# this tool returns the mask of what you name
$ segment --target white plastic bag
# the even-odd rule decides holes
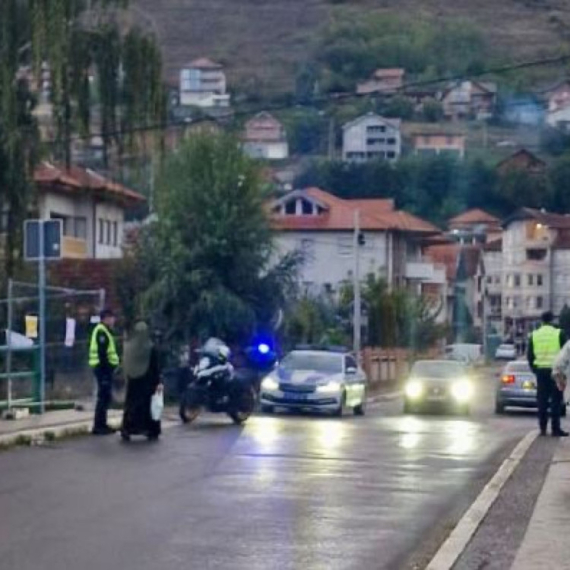
[[[151,399],[151,416],[153,421],[160,421],[161,419],[164,407],[164,394],[162,390],[154,393]]]

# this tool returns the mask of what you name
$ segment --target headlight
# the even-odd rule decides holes
[[[411,399],[417,399],[421,397],[423,393],[424,389],[422,383],[418,381],[411,381],[406,385],[405,390],[406,396]]]
[[[335,393],[340,391],[341,387],[340,383],[336,382],[329,382],[329,383],[325,385],[317,386],[317,392],[320,393]]]
[[[473,390],[471,383],[467,380],[459,380],[454,383],[452,387],[452,394],[455,400],[461,403],[466,402],[470,400],[472,396]]]
[[[279,388],[279,384],[276,380],[271,377],[267,377],[262,381],[261,386],[261,388],[265,390],[271,391],[280,389]]]

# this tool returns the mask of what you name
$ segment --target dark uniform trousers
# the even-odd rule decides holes
[[[112,401],[112,393],[113,371],[109,367],[99,366],[94,369],[94,373],[97,381],[98,390],[94,421],[94,429],[98,430],[107,428],[107,413]]]
[[[553,378],[551,369],[536,369],[537,381],[537,397],[539,424],[541,431],[546,431],[548,423],[548,411],[550,406],[550,412],[552,424],[552,433],[560,432],[560,418],[563,399],[563,394],[558,388]]]

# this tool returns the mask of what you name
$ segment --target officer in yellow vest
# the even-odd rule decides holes
[[[94,329],[91,336],[89,348],[89,365],[93,370],[97,382],[98,390],[93,429],[92,434],[97,435],[107,435],[116,432],[107,423],[107,415],[112,399],[112,384],[114,372],[120,362],[116,344],[112,331],[115,324],[115,316],[111,310],[103,310],[100,316],[100,322]]]
[[[552,313],[548,311],[542,315],[542,326],[536,330],[530,335],[527,353],[528,362],[537,378],[537,399],[539,424],[541,435],[546,435],[548,422],[548,411],[550,406],[552,429],[552,435],[556,437],[565,437],[569,434],[562,430],[560,424],[560,417],[563,404],[563,395],[552,376],[552,367],[557,356],[566,341],[564,332],[552,325],[554,318]]]

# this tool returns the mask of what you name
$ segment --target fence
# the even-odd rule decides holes
[[[7,325],[0,328],[9,331],[4,347],[0,351],[0,405],[11,406],[23,400],[37,407],[41,402],[68,401],[92,397],[93,389],[92,375],[88,365],[88,341],[93,326],[92,317],[99,314],[104,302],[104,291],[84,291],[50,287],[46,288],[45,357],[45,382],[38,391],[38,366],[40,350],[39,337],[39,321],[40,311],[37,284],[12,282],[8,299],[0,300],[1,321]],[[15,350],[9,339],[18,338],[23,343],[27,337],[31,346],[26,349]]]
[[[409,372],[412,363],[419,358],[435,358],[439,353],[439,349],[434,349],[420,355],[410,350],[404,349],[392,349],[370,348],[363,349],[363,366],[372,385],[376,385],[389,382],[394,382],[406,376]]]

